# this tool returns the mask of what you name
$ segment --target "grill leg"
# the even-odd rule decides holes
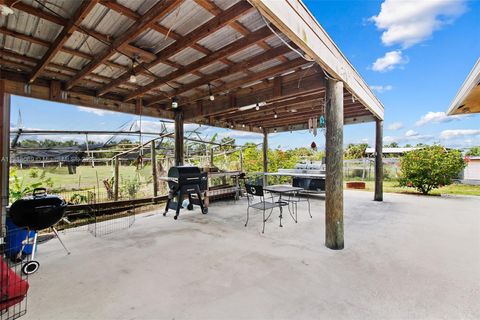
[[[69,256],[70,254],[70,252],[69,251],[61,239],[57,231],[53,226],[52,229],[57,238],[67,253]]]
[[[171,200],[172,199],[168,198],[166,203],[165,210],[163,214],[163,216],[166,216],[167,212],[168,212],[169,206]]]
[[[203,214],[207,214],[208,211],[206,207],[205,207],[202,199],[200,190],[198,188],[197,194],[198,200],[199,198],[199,203],[201,210]]]
[[[181,190],[178,195],[177,202],[176,215],[175,213],[174,219],[176,220],[178,218],[182,203],[183,199],[183,193]]]

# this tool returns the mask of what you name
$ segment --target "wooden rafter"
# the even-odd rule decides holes
[[[220,112],[233,111],[238,111],[238,108],[244,106],[254,104],[261,101],[269,101],[274,99],[274,94],[271,86],[263,89],[251,90],[248,88],[242,89],[235,93],[236,99],[233,105],[226,96],[219,97],[213,101],[205,100],[202,108],[198,108],[197,105],[192,105],[185,108],[185,118],[190,121],[195,121],[195,120],[214,115]],[[288,77],[289,81],[283,81],[282,86],[282,98],[294,97],[308,94],[310,92],[318,92],[318,90],[323,90],[325,85],[325,78],[314,70],[309,70],[310,74],[304,76],[300,86],[296,74],[285,76]]]
[[[31,74],[29,80],[30,83],[34,81],[63,46],[75,30],[77,25],[81,24],[86,17],[98,2],[100,0],[91,0],[89,1],[83,1],[80,6],[64,27],[62,31],[57,37],[55,41],[51,44],[48,50],[44,55]]]
[[[213,73],[206,76],[197,80],[187,84],[174,91],[178,95],[185,92],[218,79],[240,72],[247,70],[253,67],[269,61],[289,52],[291,50],[285,46],[281,46],[269,50],[261,54],[252,57],[248,59],[241,62],[237,63],[230,67]],[[252,75],[255,77],[255,74]]]
[[[227,83],[222,86],[213,88],[212,93],[217,94],[235,89],[240,87],[249,83],[253,83],[259,81],[284,73],[290,70],[294,69],[307,63],[303,58],[297,58],[286,63],[278,65],[256,73],[245,78],[238,79],[238,80]],[[192,102],[206,97],[209,93],[203,93],[190,98],[188,102]]]
[[[66,88],[69,89],[76,85],[83,77],[97,68],[101,64],[102,64],[123,45],[130,42],[144,31],[149,28],[151,24],[170,12],[177,7],[181,0],[166,0],[159,4],[154,6],[139,20],[135,23],[124,33],[113,41],[111,46],[99,54],[89,63],[73,78],[66,84]]]
[[[168,82],[184,75],[200,69],[216,61],[221,58],[229,56],[246,48],[257,42],[262,40],[267,37],[271,36],[271,32],[267,28],[263,28],[256,31],[217,51],[175,71],[165,76],[158,79],[127,96],[126,100],[132,99]]]
[[[143,68],[149,69],[160,63],[162,63],[170,57],[216,31],[220,29],[230,22],[236,19],[250,10],[252,10],[252,7],[249,3],[241,1],[228,9],[221,15],[213,18],[204,24],[200,26],[183,37],[157,54],[157,59],[143,66],[138,66],[133,70],[136,72]],[[101,96],[113,88],[128,80],[128,74],[124,74],[100,90],[99,95]]]
[[[223,119],[233,122],[238,122],[246,124],[267,123],[273,123],[296,118],[301,118],[308,119],[308,117],[319,116],[322,112],[323,103],[319,101],[314,101],[309,103],[303,103],[299,105],[295,105],[287,106],[275,112],[273,110],[252,112],[248,115],[238,118],[227,118]],[[345,109],[345,115],[357,114],[357,113],[365,111],[358,103],[350,103],[344,105]],[[277,114],[277,118],[273,118],[275,113]],[[296,112],[290,111],[294,108]],[[222,120],[222,117],[217,119]]]

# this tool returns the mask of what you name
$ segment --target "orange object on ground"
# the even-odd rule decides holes
[[[346,186],[347,186],[348,189],[365,189],[365,182],[357,181],[353,182],[347,182]]]

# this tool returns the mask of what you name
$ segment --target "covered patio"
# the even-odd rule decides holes
[[[67,256],[56,239],[40,244],[38,257],[42,269],[29,279],[31,285],[26,319],[250,319],[319,319],[413,319],[478,319],[480,315],[478,300],[478,284],[480,280],[480,261],[475,253],[480,251],[480,218],[476,209],[480,206],[479,197],[425,197],[386,193],[384,202],[371,202],[371,194],[363,191],[345,191],[345,227],[348,246],[343,250],[334,252],[322,246],[325,229],[323,213],[325,203],[322,197],[311,200],[316,210],[310,220],[305,205],[300,208],[298,224],[285,218],[284,228],[278,228],[278,215],[268,223],[265,234],[261,234],[261,214],[252,215],[249,226],[244,228],[246,200],[216,203],[206,216],[198,210],[181,215],[178,221],[162,216],[160,210],[139,215],[131,228],[102,237],[94,237],[86,231],[67,231],[63,238],[73,254]]]
[[[383,107],[367,85],[300,0],[207,1],[203,0],[187,1],[178,0],[154,1],[105,1],[97,0],[50,5],[37,1],[1,0],[15,14],[2,17],[0,21],[1,64],[0,87],[1,102],[2,198],[2,230],[8,194],[9,98],[11,94],[102,109],[171,119],[175,119],[175,165],[182,165],[184,161],[184,122],[188,122],[262,133],[264,137],[264,171],[268,173],[268,133],[316,128],[321,117],[326,118],[326,155],[325,244],[330,249],[342,249],[344,245],[343,218],[343,181],[342,168],[344,124],[376,122],[376,184],[374,200],[382,201],[382,135]],[[317,206],[314,211],[323,210]]]

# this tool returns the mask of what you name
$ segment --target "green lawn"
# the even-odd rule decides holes
[[[437,189],[432,190],[430,193],[432,195],[451,194],[464,195],[471,195],[480,196],[480,185],[464,185],[455,183],[454,184]],[[384,189],[384,192],[395,193],[402,193],[421,194],[413,188],[402,187],[398,186],[398,182],[394,181],[384,181],[383,185]],[[374,191],[374,181],[366,181],[366,187],[365,191]]]
[[[58,190],[75,190],[92,188],[97,185],[97,175],[99,184],[103,189],[103,180],[111,178],[113,175],[113,167],[107,166],[97,166],[93,168],[89,166],[81,166],[77,168],[76,174],[68,174],[67,167],[57,168],[47,168],[43,169],[39,168],[39,174],[44,170],[45,172],[45,178],[51,178],[53,182],[53,189]],[[151,166],[147,165],[142,169],[137,171],[135,166],[120,166],[120,177],[124,179],[134,179],[138,175],[141,182],[151,176]],[[27,184],[38,181],[38,179],[29,177],[30,169],[24,169],[22,170],[17,170],[18,176],[24,179],[23,180],[24,184]]]

